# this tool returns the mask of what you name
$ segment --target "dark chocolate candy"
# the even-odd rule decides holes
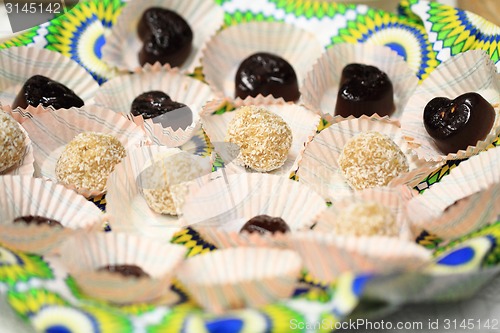
[[[15,108],[19,107],[26,108],[30,105],[36,107],[41,104],[45,107],[51,106],[55,109],[77,107],[82,107],[84,104],[83,100],[79,97],[70,89],[64,85],[58,82],[41,75],[35,75],[28,79],[23,86],[21,90],[16,97],[13,103],[12,107]]]
[[[143,269],[135,265],[107,265],[99,268],[98,271],[105,271],[113,273],[117,273],[120,274],[125,277],[131,277],[140,278],[144,277],[148,278],[151,277],[147,273],[143,271]]]
[[[53,227],[63,228],[62,224],[59,221],[45,217],[41,216],[34,215],[30,215],[26,216],[23,216],[15,218],[13,222],[16,223],[36,224],[37,225],[46,225],[52,227]]]
[[[386,73],[373,66],[354,63],[345,66],[342,72],[335,110],[335,115],[339,115],[345,117],[351,116],[358,117],[365,115],[370,116],[376,114],[380,116],[389,116],[393,114],[395,110],[393,95],[393,88],[392,83]]]
[[[254,54],[243,60],[237,71],[235,79],[235,96],[243,99],[249,96],[255,97],[260,94],[264,96],[271,95],[276,98],[282,97],[286,101],[297,101],[300,95],[296,73],[291,65],[284,59],[276,55],[262,52]]]
[[[460,150],[464,150],[469,146],[474,146],[479,140],[484,140],[490,131],[493,125],[495,117],[495,111],[492,105],[480,95],[474,92],[470,92],[459,96],[453,100],[443,97],[437,97],[431,100],[425,107],[423,115],[423,120],[425,128],[428,133],[433,139],[439,150],[444,154],[455,153]]]
[[[269,233],[273,234],[279,232],[283,233],[290,232],[290,228],[282,218],[277,217],[273,217],[266,215],[258,215],[249,220],[242,228],[239,232],[247,232],[251,233],[256,232],[262,234]]]
[[[188,23],[180,15],[173,11],[163,8],[157,7],[153,7],[146,10],[141,17],[138,27],[138,33],[139,37],[144,43],[139,54],[139,61],[142,66],[147,63],[153,64],[159,61],[162,65],[167,63],[174,67],[182,65],[188,57],[192,49],[193,33]]]

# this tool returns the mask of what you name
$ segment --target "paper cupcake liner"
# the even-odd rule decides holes
[[[290,247],[298,252],[302,258],[306,269],[316,278],[323,282],[332,282],[344,272],[362,273],[386,273],[417,270],[422,267],[431,260],[431,252],[413,242],[391,237],[384,237],[378,236],[366,237],[340,236],[310,231],[292,234],[289,238]]]
[[[405,106],[418,84],[418,78],[402,57],[387,47],[379,45],[359,44],[344,43],[335,45],[328,49],[314,65],[311,71],[308,72],[301,90],[301,101],[309,108],[321,114],[329,113],[333,113],[335,109],[342,71],[345,66],[352,63],[356,63],[375,66],[387,74],[393,85],[395,110],[391,118],[400,118]]]
[[[203,71],[206,80],[216,94],[220,97],[235,98],[235,76],[240,63],[249,56],[258,52],[267,52],[280,56],[289,62],[296,72],[299,90],[308,71],[324,51],[321,44],[314,35],[296,26],[281,22],[249,22],[229,27],[216,35],[208,42],[202,56]]]
[[[40,176],[53,181],[57,181],[55,170],[57,161],[65,146],[78,134],[89,131],[113,135],[121,142],[128,153],[132,148],[149,142],[142,129],[119,114],[107,109],[92,105],[81,108],[61,109],[55,111],[51,108],[45,109],[41,107],[35,108],[29,106],[26,110],[18,109],[12,111],[15,118],[20,120],[22,125],[28,133],[33,143],[35,160]],[[68,187],[87,197],[96,196],[104,192],[93,189],[76,188],[69,184]]]
[[[290,297],[295,289],[297,278],[301,268],[301,259],[295,252],[288,250],[256,248],[235,248],[216,251],[194,257],[185,261],[177,272],[177,277],[187,289],[196,302],[206,310],[215,313],[222,313],[227,310],[248,307],[260,307],[278,300]]]
[[[497,167],[500,160],[500,149],[492,148],[463,162],[447,176],[420,195],[409,201],[408,208],[408,213],[414,227],[418,230],[424,229],[435,234],[444,239],[453,239],[478,229],[487,224],[495,221],[500,211],[500,172]]]
[[[156,144],[161,144],[171,147],[177,147],[187,142],[200,127],[199,113],[206,102],[214,98],[208,85],[180,73],[179,69],[171,69],[167,66],[151,66],[146,70],[130,75],[118,76],[102,85],[96,95],[95,100],[96,104],[110,109],[126,116],[137,124],[143,127],[152,141]],[[141,117],[134,117],[131,113],[131,105],[134,99],[143,92],[160,90],[169,95],[174,101],[185,104],[192,110],[192,123],[186,128],[172,129],[168,124],[168,115],[167,122],[162,121],[161,116],[154,119],[145,120]]]
[[[81,289],[90,296],[111,302],[123,304],[150,301],[161,297],[167,293],[176,268],[181,262],[187,249],[181,246],[172,244],[159,242],[135,235],[114,232],[110,233],[88,233],[80,232],[67,240],[61,247],[61,261],[66,267],[68,271],[75,279]],[[127,278],[117,274],[96,271],[101,267],[109,265],[126,265],[124,264],[140,266],[151,278]]]
[[[266,97],[259,96],[255,98],[249,97],[244,100],[238,100],[233,103],[236,108],[249,105],[258,105],[278,115],[288,124],[292,131],[293,141],[287,159],[281,167],[267,173],[288,176],[297,169],[298,163],[305,146],[312,138],[316,132],[320,120],[320,116],[301,106],[290,103],[286,103],[281,99],[275,99],[270,96]],[[226,99],[212,101],[206,104],[201,114],[202,126],[214,147],[215,151],[221,156],[225,163],[225,167],[228,173],[242,173],[246,172],[250,173],[255,172],[242,166],[237,165],[234,161],[230,159],[232,144],[225,143],[225,138],[229,123],[235,115],[235,112],[226,112],[222,114],[214,114],[226,100]]]
[[[106,197],[107,204],[106,208],[108,213],[112,215],[111,226],[113,231],[134,233],[155,238],[160,238],[164,240],[169,240],[173,234],[186,225],[185,221],[177,216],[160,214],[153,211],[148,205],[141,191],[140,184],[138,179],[141,174],[150,164],[152,159],[162,153],[172,152],[180,152],[180,149],[169,148],[162,146],[151,145],[132,150],[115,169],[111,174],[107,182],[108,190]],[[209,160],[204,158],[206,166],[206,174],[199,177],[210,175],[211,165]]]
[[[406,212],[406,206],[409,195],[410,189],[403,187],[399,188],[385,187],[380,187],[376,188],[372,188],[359,191],[348,197],[338,199],[333,201],[331,206],[320,213],[316,218],[316,222],[313,231],[328,234],[336,233],[335,225],[339,222],[339,214],[352,204],[363,202],[375,202],[390,210],[395,220],[395,225],[398,226],[399,232],[396,237],[400,239],[410,241],[414,239],[410,229],[409,222]]]
[[[20,124],[19,127],[25,136],[24,145],[25,149],[22,157],[20,161],[11,167],[7,169],[0,172],[0,175],[6,175],[33,176],[35,170],[34,167],[34,163],[33,146],[28,134],[24,128]],[[12,117],[12,113],[7,111],[5,107],[0,107],[0,112],[8,112]]]
[[[77,229],[91,230],[99,230],[107,219],[107,215],[103,214],[95,205],[73,191],[67,189],[62,185],[29,176],[0,176],[0,242],[21,251],[40,254],[54,253],[65,239]],[[64,227],[63,229],[46,226],[41,226],[13,223],[14,218],[31,215],[47,217],[59,221]]]
[[[75,92],[86,104],[90,103],[99,86],[98,84],[86,70],[74,61],[60,53],[43,49],[21,46],[23,47],[14,47],[0,50],[0,67],[2,70],[0,73],[0,103],[3,105],[11,105],[27,79],[35,75],[43,75],[51,79],[63,84]]]
[[[474,155],[486,149],[500,134],[500,118],[499,114],[500,88],[494,64],[486,53],[481,50],[471,50],[457,55],[441,63],[418,87],[408,102],[401,120],[403,135],[421,159],[432,161],[463,159]],[[436,97],[445,97],[453,99],[467,92],[474,92],[478,93],[495,107],[496,117],[494,124],[488,136],[476,144],[458,152],[445,155],[439,150],[425,129],[423,122],[423,115],[424,109],[428,102]]]
[[[110,36],[106,38],[106,42],[102,49],[102,59],[109,64],[117,67],[122,70],[134,70],[140,67],[138,56],[139,52],[143,45],[137,34],[137,27],[140,19],[144,11],[151,7],[161,7],[175,11],[187,21],[193,32],[193,39],[192,48],[189,58],[179,67],[184,71],[191,72],[200,64],[201,52],[209,38],[222,26],[224,13],[221,7],[209,0],[198,1],[166,0],[135,0],[129,2],[123,9],[117,21],[113,26],[111,30]]]
[[[402,136],[398,121],[392,120],[374,115],[375,116],[356,118],[352,117],[346,118],[336,117],[333,124],[314,137],[312,141],[308,144],[299,163],[298,175],[299,181],[313,188],[328,201],[351,195],[353,191],[347,183],[338,165],[338,158],[342,151],[345,144],[353,137],[362,132],[375,131],[386,135],[393,140],[395,144],[399,146],[409,162],[409,172],[393,179],[387,186],[396,186],[405,185],[412,187],[416,185],[432,171],[439,167],[438,163],[425,163],[416,159]]]

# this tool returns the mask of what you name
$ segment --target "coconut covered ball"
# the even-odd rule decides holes
[[[399,147],[395,144],[393,140],[387,136],[378,132],[363,132],[350,139],[345,145],[338,159],[339,166],[347,182],[353,190],[359,190],[387,185],[393,179],[409,171],[409,165],[406,157]]]
[[[8,114],[0,111],[0,173],[12,167],[21,161],[22,158],[25,151],[25,140],[26,138],[18,123]]]
[[[84,132],[79,134],[72,140],[68,143],[59,158],[56,165],[56,177],[59,182],[69,186],[73,186],[77,189],[86,189],[100,191],[104,191],[108,177],[115,167],[126,155],[125,148],[117,138],[111,135],[92,132]]]
[[[235,159],[235,163],[259,172],[268,172],[276,169],[282,166],[285,162],[292,144],[292,132],[288,124],[279,116],[263,108],[255,106],[243,106],[237,110],[235,115],[228,125],[225,141],[233,143],[239,147]]]

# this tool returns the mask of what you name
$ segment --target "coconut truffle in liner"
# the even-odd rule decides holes
[[[119,140],[114,136],[100,133],[90,132],[84,132],[77,135],[65,148],[58,160],[56,166],[56,176],[58,181],[63,184],[76,187],[76,189],[91,189],[101,191],[105,189],[106,182],[109,175],[114,169],[115,165],[119,163],[126,154],[125,149]]]
[[[239,147],[238,155],[236,156],[235,163],[260,172],[266,172],[274,170],[282,166],[285,162],[292,144],[292,132],[288,124],[279,116],[263,108],[255,106],[243,106],[236,111],[236,115],[229,123],[225,141],[235,144]]]
[[[11,116],[4,112],[0,112],[0,172],[2,172],[18,163],[21,160],[25,150],[25,136],[18,124]]]

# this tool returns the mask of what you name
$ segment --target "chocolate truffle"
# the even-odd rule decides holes
[[[345,66],[342,72],[335,110],[335,115],[346,117],[352,116],[357,117],[364,115],[370,116],[376,114],[380,116],[390,116],[394,113],[395,107],[393,97],[393,85],[386,73],[380,71],[377,67],[355,63]]]
[[[374,131],[370,132],[363,132],[351,138],[344,146],[338,160],[339,167],[351,188],[355,190],[359,190],[387,185],[390,181],[409,170],[409,165],[405,155],[397,145],[386,135]]]
[[[26,108],[30,105],[36,107],[41,104],[42,106],[47,107],[51,106],[55,109],[77,107],[82,107],[84,104],[83,100],[75,94],[73,90],[58,82],[41,75],[35,75],[27,80],[13,102],[12,108],[14,109],[18,107]]]
[[[285,59],[273,54],[261,52],[252,55],[244,59],[237,70],[235,81],[235,96],[244,99],[249,96],[255,97],[260,94],[264,96],[271,95],[276,98],[282,97],[286,101],[297,101],[300,95],[296,73],[293,68]]]
[[[25,143],[26,136],[21,129],[19,124],[8,114],[0,110],[0,173],[12,167],[21,161],[26,148]]]
[[[495,111],[492,105],[480,95],[474,92],[470,92],[459,96],[453,100],[443,97],[437,97],[428,102],[424,109],[423,120],[425,128],[434,141],[439,150],[444,154],[455,153],[460,150],[466,150],[468,146],[475,146],[479,140],[484,140],[491,130],[495,120]]]
[[[141,268],[135,265],[106,265],[106,266],[98,268],[98,271],[105,271],[116,274],[119,274],[125,277],[145,278],[149,278],[150,276]]]
[[[56,227],[63,228],[62,224],[59,221],[45,217],[36,215],[35,216],[31,215],[27,215],[29,216],[23,216],[15,218],[13,222],[16,223],[36,224],[37,225],[46,225],[52,227]]]
[[[84,189],[100,191],[104,190],[109,175],[126,154],[125,149],[119,140],[115,136],[100,133],[90,132],[84,132],[79,134],[66,145],[56,164],[56,177],[59,182],[66,185],[73,186],[77,189]]]
[[[192,49],[193,33],[189,25],[182,16],[171,10],[158,7],[153,7],[146,10],[141,17],[138,27],[138,33],[139,37],[144,43],[139,54],[139,61],[142,66],[147,63],[153,64],[159,61],[162,65],[167,63],[174,67],[181,66],[188,57]]]
[[[290,232],[290,229],[286,222],[280,217],[273,217],[266,215],[259,215],[254,217],[247,222],[245,224],[240,231],[241,232],[255,233],[264,234],[269,233],[273,234],[278,233],[285,233]]]
[[[244,166],[259,172],[266,172],[274,170],[282,166],[285,162],[292,144],[292,131],[286,122],[279,116],[269,111],[257,106],[243,106],[237,110],[235,115],[228,125],[225,141],[235,144],[239,149],[230,153],[234,154],[234,162],[239,165]]]

